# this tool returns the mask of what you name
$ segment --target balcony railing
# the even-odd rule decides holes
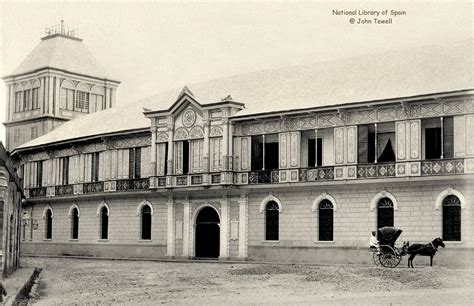
[[[273,183],[279,183],[279,170],[261,170],[259,171],[253,171],[249,173],[249,184]]]
[[[390,177],[396,177],[396,166],[395,162],[391,163],[357,164],[357,178],[369,178]]]
[[[436,175],[459,174],[464,173],[464,159],[441,159],[439,160],[425,160],[421,162],[421,176]]]
[[[148,190],[149,188],[149,178],[139,178],[137,179],[133,179],[117,180],[116,190],[118,191],[137,190]]]
[[[88,183],[84,183],[83,186],[83,192],[84,194],[91,193],[99,193],[104,191],[104,182],[90,182]]]
[[[62,185],[60,186],[56,186],[55,189],[55,195],[60,196],[64,196],[73,195],[74,193],[74,185]]]
[[[34,188],[30,188],[29,191],[29,196],[32,197],[45,197],[46,195],[46,187],[38,187]]]
[[[325,166],[327,167],[307,168],[300,168],[299,173],[299,181],[302,182],[320,181],[323,180],[333,180],[334,178],[334,167],[332,166]]]

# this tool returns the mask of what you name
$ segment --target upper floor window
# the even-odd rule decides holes
[[[62,185],[66,185],[69,184],[69,157],[64,157],[60,159],[61,178],[61,183]]]
[[[14,142],[20,142],[21,140],[21,130],[19,129],[14,129],[14,133],[13,138]]]
[[[23,110],[30,110],[32,107],[32,103],[31,105],[32,100],[31,95],[31,91],[30,89],[28,90],[23,91]]]
[[[157,146],[157,158],[158,166],[157,164],[158,171],[158,175],[163,176],[161,175],[166,175],[167,169],[167,161],[168,147],[168,143],[158,143]]]
[[[36,172],[36,186],[34,187],[42,187],[43,179],[43,161],[36,161],[34,164],[34,165]]]
[[[31,128],[31,139],[34,139],[38,137],[38,127],[34,126],[32,127]]]
[[[388,162],[392,162],[396,160],[394,148],[395,144],[395,124],[392,122],[388,123],[384,123],[363,125],[358,125],[358,162],[361,163]]]
[[[141,148],[137,147],[139,148],[130,148],[129,151],[129,178],[133,179],[134,178],[140,178],[141,176]]]
[[[90,97],[91,112],[101,111],[101,110],[105,109],[104,100],[104,96],[102,95],[96,94],[92,94],[91,92]]]
[[[458,197],[454,195],[448,195],[443,201],[443,240],[450,241],[461,241],[461,203]]]
[[[251,166],[253,171],[279,169],[279,145],[278,134],[269,134],[271,135],[252,136],[252,149],[251,147],[252,157]]]
[[[66,88],[62,88],[61,91],[61,108],[63,109],[70,110],[74,110],[74,97],[75,91],[72,89]]]
[[[307,140],[308,152],[307,161],[308,159],[308,167],[321,166],[322,166],[322,155],[323,143],[322,138],[317,138],[317,141],[314,137],[313,139],[309,139]]]
[[[38,95],[39,88],[33,88],[32,91],[32,109],[37,109],[39,108]]]
[[[175,142],[175,162],[176,174],[188,174],[189,172],[189,141],[185,140],[187,141],[181,141]]]
[[[221,157],[222,147],[222,137],[213,137],[215,138],[210,138],[210,153],[211,167],[211,171],[218,171],[222,169],[222,161]]]
[[[16,92],[15,93],[15,112],[19,112],[23,110],[22,95],[22,91],[18,91]]]
[[[203,154],[203,140],[201,139],[196,139],[198,140],[194,140],[190,141],[191,147],[191,160],[192,170],[194,173],[198,172],[202,170]]]
[[[92,155],[91,164],[91,181],[95,182],[99,181],[99,152],[96,152],[91,154]]]
[[[423,145],[425,159],[430,159],[453,158],[454,154],[454,126],[453,117],[442,117],[436,118],[422,119],[422,131],[424,146]]]
[[[78,111],[88,113],[89,111],[89,93],[81,91],[76,91],[75,104],[75,110]]]

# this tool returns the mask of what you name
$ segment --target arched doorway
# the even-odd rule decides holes
[[[219,215],[215,209],[211,207],[203,207],[198,214],[196,219],[195,242],[195,257],[206,258],[219,258],[220,238],[220,229],[219,225],[220,221]]]

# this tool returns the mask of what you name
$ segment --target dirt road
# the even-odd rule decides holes
[[[40,305],[89,304],[225,304],[303,304],[315,303],[322,304],[423,305],[469,304],[473,299],[474,269],[452,269],[441,267],[426,267],[413,269],[403,268],[388,269],[375,267],[343,266],[270,265],[264,264],[232,264],[197,262],[184,263],[166,262],[120,261],[79,259],[35,258],[22,258],[22,266],[43,267],[32,303]]]

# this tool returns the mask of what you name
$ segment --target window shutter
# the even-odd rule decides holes
[[[361,163],[368,163],[368,126],[364,125],[360,125],[358,128],[358,162]]]
[[[141,157],[140,176],[143,178],[149,177],[150,175],[150,158],[151,148],[152,147],[149,146],[141,148]]]
[[[166,147],[167,143],[159,143],[158,145],[157,143],[158,157],[157,155],[158,167],[158,175],[161,176],[166,175],[165,170],[166,164],[166,158],[167,160],[166,153]]]
[[[444,117],[443,122],[443,138],[444,154],[444,158],[453,158],[454,156],[454,126],[453,117]]]
[[[182,174],[183,172],[183,142],[180,141],[175,143],[175,160],[176,158],[175,164],[176,174]]]

